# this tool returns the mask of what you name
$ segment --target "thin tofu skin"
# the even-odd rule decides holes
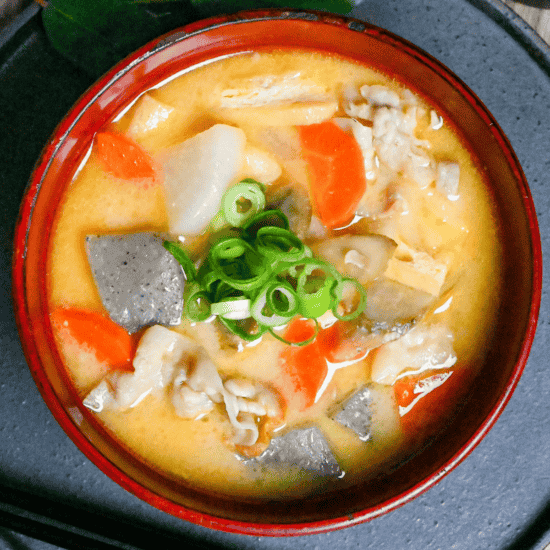
[[[49,254],[49,300],[53,331],[66,368],[86,407],[136,456],[172,478],[182,479],[206,491],[255,498],[293,498],[352,484],[395,468],[441,428],[468,391],[484,356],[500,300],[501,259],[498,229],[484,181],[473,156],[444,114],[404,85],[357,62],[302,51],[274,51],[234,56],[197,69],[143,94],[122,117],[96,135],[90,156],[69,186],[58,209]]]

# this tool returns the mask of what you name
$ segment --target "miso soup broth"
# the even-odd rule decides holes
[[[238,55],[195,69],[144,93],[121,116],[95,136],[89,158],[77,172],[59,206],[50,245],[48,283],[52,325],[65,366],[84,404],[123,445],[160,472],[208,491],[258,498],[299,496],[354,483],[397,466],[439,431],[467,393],[483,361],[499,304],[501,271],[498,229],[484,180],[475,160],[442,112],[399,82],[358,63],[308,52],[281,51]]]

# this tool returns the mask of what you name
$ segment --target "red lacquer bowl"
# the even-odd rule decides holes
[[[216,18],[189,25],[153,41],[117,65],[86,92],[61,123],[44,150],[31,179],[22,204],[16,231],[13,271],[15,309],[23,347],[36,384],[58,422],[86,456],[121,486],[154,506],[188,521],[223,531],[257,535],[303,535],[345,527],[380,516],[415,498],[460,463],[485,436],[508,402],[525,365],[535,331],[542,286],[542,263],[540,241],[535,211],[525,177],[506,137],[482,103],[461,81],[435,59],[399,37],[364,23],[327,14],[266,10]],[[454,125],[474,151],[484,171],[503,231],[505,291],[488,357],[469,396],[469,402],[432,444],[390,474],[338,492],[299,500],[256,502],[203,493],[196,488],[169,480],[134,457],[118,444],[83,406],[63,371],[47,313],[45,261],[55,208],[96,133],[136,97],[171,74],[226,54],[272,48],[298,48],[324,52],[363,62],[397,78],[421,95],[427,96]]]

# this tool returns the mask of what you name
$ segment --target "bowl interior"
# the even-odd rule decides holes
[[[14,263],[14,289],[17,318],[25,353],[37,385],[58,421],[83,452],[114,480],[153,505],[188,520],[219,529],[252,534],[304,534],[352,524],[387,512],[426,490],[464,458],[489,430],[513,392],[525,363],[535,329],[541,286],[541,253],[536,219],[526,180],[505,136],[477,98],[441,64],[406,42],[381,29],[324,14],[305,18],[286,17],[280,12],[259,12],[236,18],[221,18],[190,26],[149,44],[119,65],[88,90],[58,128],[39,161],[25,197],[17,227]],[[363,62],[394,76],[421,95],[429,97],[453,123],[474,152],[488,182],[502,230],[504,257],[504,292],[494,337],[488,344],[490,352],[465,403],[449,421],[445,429],[418,454],[388,474],[336,493],[310,497],[306,500],[270,501],[238,501],[222,495],[207,494],[161,475],[135,457],[112,438],[84,408],[60,365],[47,314],[45,261],[55,207],[90,146],[93,135],[141,93],[171,75],[228,54],[274,48],[311,49]]]

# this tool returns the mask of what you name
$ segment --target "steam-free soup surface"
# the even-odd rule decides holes
[[[482,175],[443,112],[395,81],[362,65],[316,54],[292,51],[241,55],[198,68],[144,94],[104,132],[129,137],[151,161],[155,177],[115,173],[106,165],[96,139],[86,162],[70,184],[58,210],[49,258],[49,297],[54,329],[66,368],[84,401],[106,380],[103,406],[95,414],[113,435],[141,459],[169,475],[205,489],[230,494],[264,497],[297,495],[357,481],[394,467],[440,428],[468,391],[491,336],[499,298],[500,254],[497,228]],[[123,396],[126,386],[135,391],[135,349],[145,362],[152,352],[144,345],[147,326],[126,336],[131,355],[128,365],[116,365],[73,329],[75,320],[62,318],[65,311],[93,311],[109,319],[87,252],[86,236],[153,233],[181,245],[198,267],[227,224],[215,225],[221,195],[247,177],[262,183],[267,204],[291,206],[290,228],[317,258],[322,258],[366,289],[367,305],[353,320],[340,321],[330,309],[318,318],[320,330],[314,343],[301,348],[279,341],[268,332],[252,343],[241,340],[216,320],[192,322],[183,315],[182,321],[150,333],[151,340],[176,334],[187,351],[162,383],[145,381],[139,400]],[[272,441],[296,429],[317,426],[337,464],[334,476],[288,463],[276,468],[258,459]],[[254,388],[256,402],[261,398],[274,405],[271,413],[237,413],[256,427],[241,433],[228,415],[228,402],[247,384]],[[348,399],[366,389],[369,397],[363,437],[337,418]],[[224,386],[223,393],[194,391],[189,378],[202,361],[214,366]],[[207,189],[221,172],[228,178],[205,221],[194,221],[186,206],[194,200],[212,201]],[[319,128],[351,142],[350,156],[342,162],[334,151],[321,153],[316,141]],[[272,332],[280,336],[312,326],[298,317]],[[184,393],[203,399],[194,413],[181,412]],[[360,301],[355,292],[337,304],[345,314]],[[303,362],[323,366],[322,375],[303,375]],[[181,173],[187,174],[180,201],[172,199]],[[230,140],[222,152],[207,149],[217,139]],[[318,185],[326,185],[328,196],[319,196]],[[343,205],[339,192],[351,198]]]

